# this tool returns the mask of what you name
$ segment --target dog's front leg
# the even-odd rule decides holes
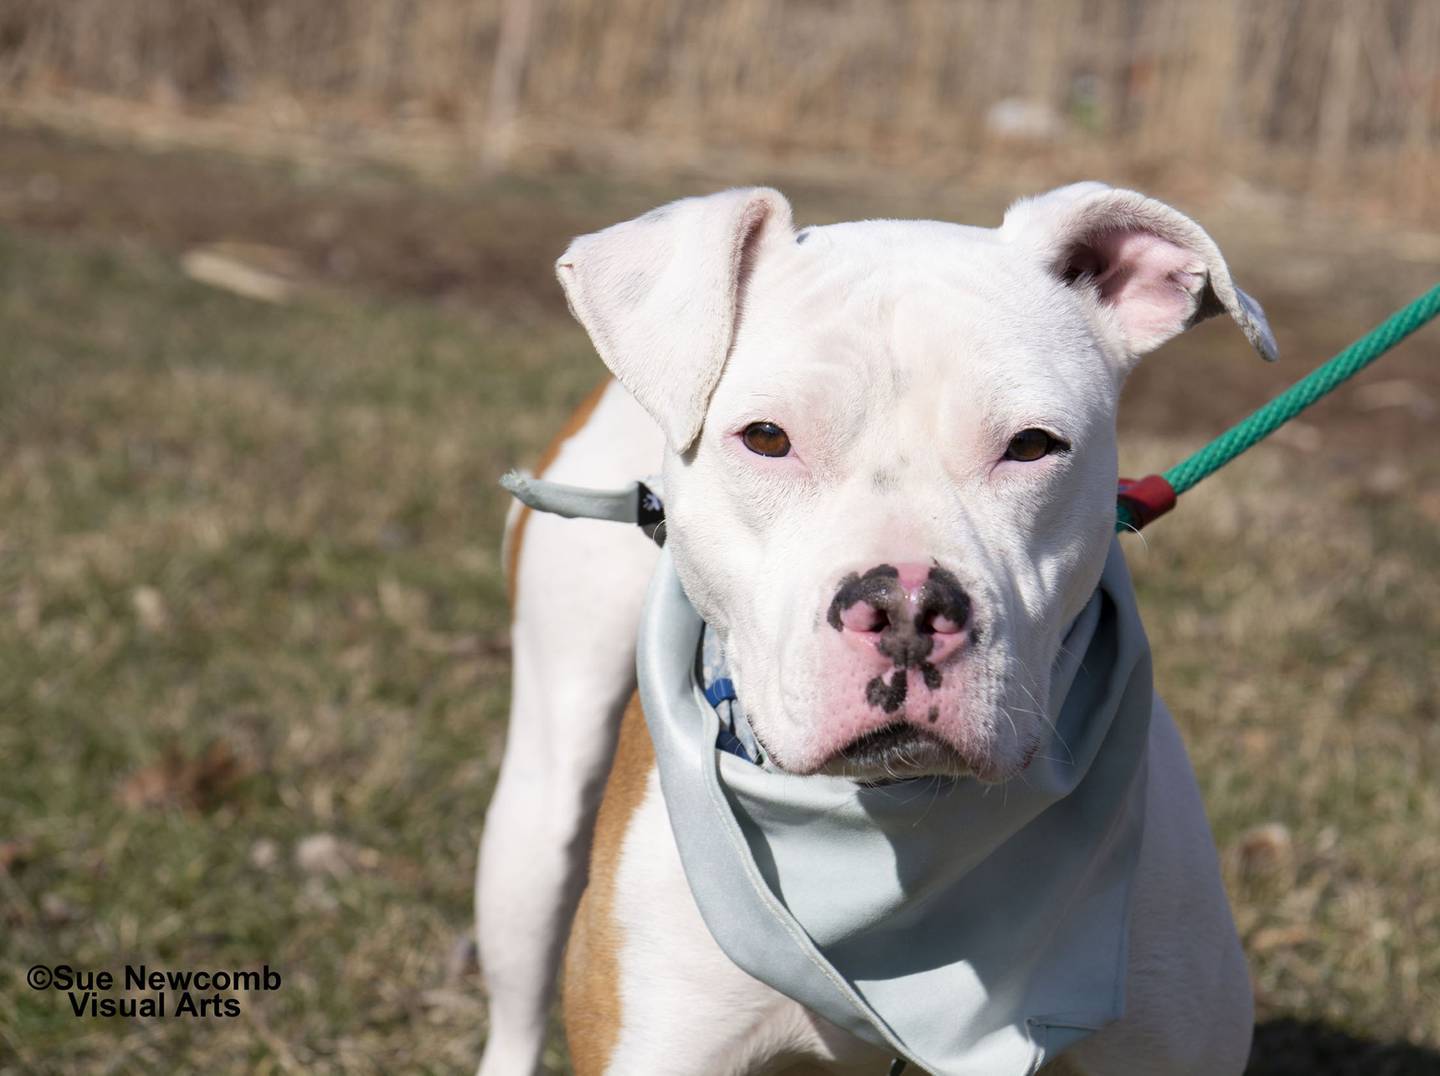
[[[489,996],[489,1030],[480,1076],[529,1076],[539,1064],[563,943],[582,888],[596,812],[623,708],[633,689],[635,636],[645,589],[657,554],[654,545],[635,527],[537,514],[513,518],[509,537],[514,556],[513,682],[511,715],[499,782],[489,808],[479,859],[476,900],[481,968]],[[617,385],[611,384],[581,427],[562,442],[545,474],[552,480],[602,488],[623,485],[653,471],[660,435]]]
[[[1131,928],[1125,1017],[1075,1045],[1065,1058],[1080,1076],[1129,1076],[1132,1072],[1164,1076],[1238,1076],[1246,1068],[1254,1021],[1252,989],[1244,954],[1234,927],[1200,793],[1179,733],[1167,709],[1157,698],[1153,712],[1148,757],[1147,817],[1131,901]]]
[[[660,1073],[670,1076],[755,1076],[786,1073],[884,1073],[890,1057],[813,1015],[802,1006],[749,976],[727,958],[704,924],[684,874],[660,789],[650,742],[638,701],[627,710],[597,825],[587,888],[575,921],[566,958],[564,1012],[571,1057],[577,1076]]]

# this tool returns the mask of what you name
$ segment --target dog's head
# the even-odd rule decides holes
[[[1087,182],[1017,203],[997,230],[921,221],[871,221],[793,230],[789,205],[777,191],[752,187],[681,201],[574,242],[557,265],[567,297],[609,368],[666,432],[667,545],[692,603],[722,638],[755,734],[776,765],[794,773],[836,772],[865,780],[947,772],[1003,781],[1023,769],[1045,731],[1049,671],[1063,636],[1099,580],[1113,530],[1116,481],[1115,411],[1121,385],[1138,358],[1204,317],[1228,312],[1267,359],[1275,347],[1259,307],[1235,287],[1215,243],[1185,215],[1139,194]]]

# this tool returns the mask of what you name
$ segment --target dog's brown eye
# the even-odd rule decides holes
[[[742,435],[743,442],[750,451],[763,456],[776,458],[788,455],[791,446],[788,436],[783,429],[771,422],[763,421],[753,423],[746,427]]]
[[[1010,441],[1004,459],[1025,462],[1033,462],[1055,452],[1067,450],[1068,446],[1040,428],[1028,428],[1015,435]]]

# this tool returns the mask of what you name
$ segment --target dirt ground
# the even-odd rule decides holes
[[[508,646],[498,539],[504,504],[494,477],[533,456],[601,369],[567,312],[549,267],[570,237],[738,177],[689,176],[641,181],[580,175],[422,182],[400,167],[275,161],[84,142],[38,129],[0,128],[0,754],[0,951],[7,967],[147,958],[177,967],[267,959],[291,976],[284,992],[251,998],[241,1021],[151,1026],[71,1019],[64,1002],[0,980],[0,1071],[452,1071],[473,1066],[484,1034],[483,1002],[466,945],[473,852],[503,738]],[[1253,971],[1261,1018],[1251,1073],[1440,1073],[1440,449],[1440,327],[1433,325],[1126,545],[1157,657],[1157,680],[1191,743]],[[1440,279],[1440,236],[1367,227],[1275,197],[1227,188],[1194,203],[1192,184],[1180,205],[1203,221],[1274,324],[1283,360],[1263,365],[1227,323],[1202,325],[1144,363],[1125,392],[1121,450],[1130,472],[1166,467]],[[788,181],[761,175],[789,193],[802,223],[881,214],[993,222],[1016,192]],[[203,250],[283,282],[284,302],[257,302],[196,282],[184,268]],[[546,1060],[565,1071],[558,1040]]]

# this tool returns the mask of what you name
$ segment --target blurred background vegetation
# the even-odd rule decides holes
[[[1440,8],[1426,0],[899,0],[860,0],[307,0],[8,0],[0,9],[0,88],[36,111],[91,124],[118,109],[162,127],[203,112],[260,147],[319,137],[341,146],[477,163],[490,169],[563,163],[675,167],[746,158],[821,168],[856,167],[946,176],[1011,175],[1017,157],[1036,169],[1113,167],[1117,158],[1138,172],[1191,173],[1210,186],[1220,174],[1351,199],[1371,207],[1422,216],[1435,205],[1440,144]]]
[[[453,1072],[475,1064],[486,1023],[468,935],[474,850],[503,740],[508,653],[497,475],[533,458],[603,371],[550,276],[569,237],[730,182],[773,182],[789,193],[802,223],[891,214],[994,223],[1012,198],[1083,177],[1137,186],[1199,217],[1272,317],[1283,362],[1259,364],[1230,325],[1209,322],[1145,362],[1128,385],[1120,422],[1126,471],[1168,466],[1440,277],[1440,5],[1422,0],[894,0],[304,0],[0,0],[0,1072]],[[1440,1073],[1440,330],[1432,326],[1127,543],[1164,692],[1190,740],[1253,972],[1261,1020],[1251,1073]],[[227,1022],[75,1020],[63,997],[27,990],[24,968],[67,960],[79,967],[279,967],[286,983]],[[558,1038],[546,1063],[566,1070]]]

